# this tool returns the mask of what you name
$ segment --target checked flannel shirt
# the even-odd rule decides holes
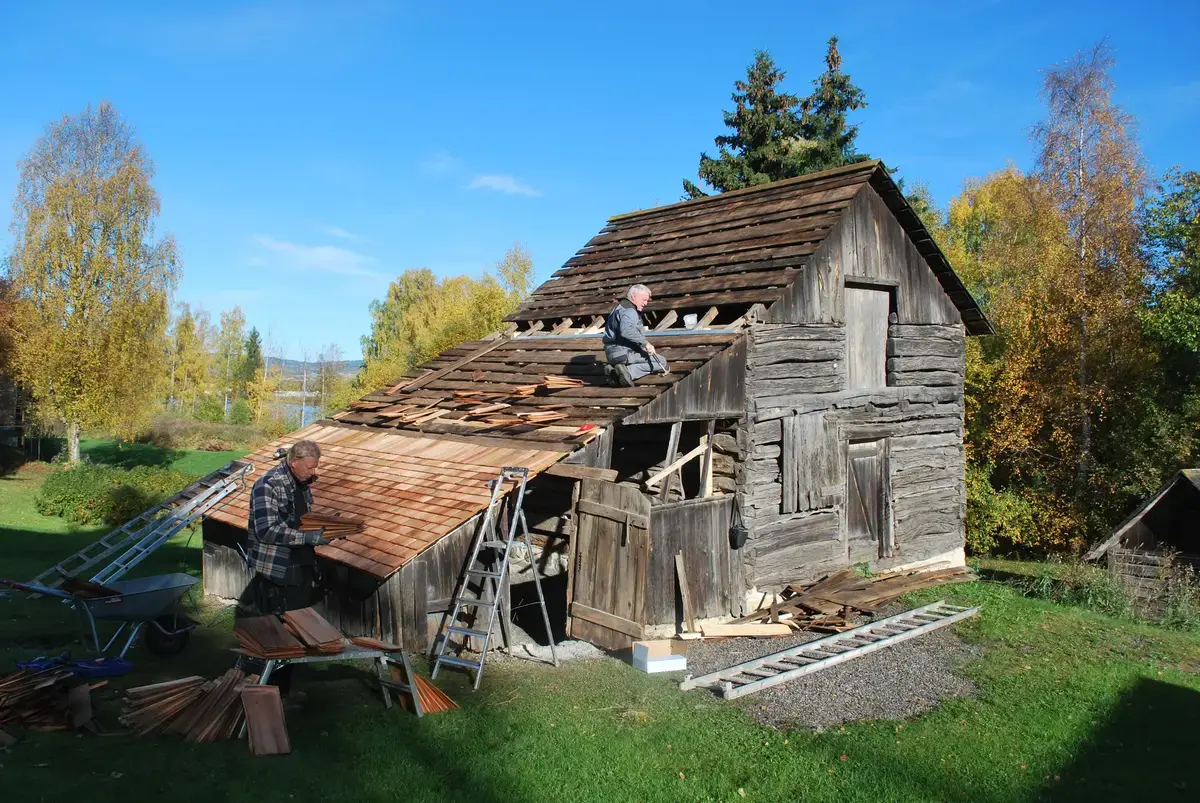
[[[284,583],[289,566],[292,547],[313,546],[328,543],[317,531],[302,531],[291,526],[295,510],[293,497],[298,485],[284,461],[256,480],[252,488],[248,523],[249,561],[252,569],[276,582]],[[313,496],[306,486],[299,489],[304,496],[306,504],[311,510]]]

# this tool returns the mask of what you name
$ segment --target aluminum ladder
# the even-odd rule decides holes
[[[510,601],[503,596],[509,565],[509,555],[520,530],[520,537],[526,546],[544,624],[549,640],[553,665],[558,666],[554,640],[536,561],[523,510],[523,503],[529,471],[524,467],[504,467],[496,480],[489,481],[491,492],[489,503],[479,527],[462,576],[453,597],[451,611],[437,640],[436,655],[430,677],[434,680],[443,665],[465,668],[475,673],[474,688],[479,689],[498,609],[504,604],[507,616],[511,616]],[[445,654],[451,634],[482,639],[478,661]],[[505,483],[517,483],[516,495],[512,505],[506,534],[500,532],[499,518],[506,498]],[[487,628],[470,627],[459,623],[465,608],[474,608],[474,625],[487,610]],[[479,579],[479,594],[474,594],[470,588],[471,579]],[[487,553],[487,560],[481,559],[481,553]]]
[[[950,605],[943,600],[840,633],[742,663],[698,677],[687,675],[680,685],[682,691],[707,686],[728,700],[757,692],[856,658],[949,625],[978,613],[979,607],[966,608]]]
[[[28,583],[56,588],[68,577],[76,577],[104,562],[109,561],[88,580],[99,583],[109,582],[120,578],[173,536],[243,487],[246,474],[252,470],[252,464],[235,461],[195,482],[167,500],[149,509],[38,575]]]

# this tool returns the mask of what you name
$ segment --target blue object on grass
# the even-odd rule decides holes
[[[69,653],[65,653],[49,658],[43,656],[17,664],[18,668],[36,671],[43,671],[54,668],[64,668],[81,678],[96,678],[117,676],[127,674],[133,670],[133,664],[126,660],[114,657],[104,657],[74,661],[70,660]]]

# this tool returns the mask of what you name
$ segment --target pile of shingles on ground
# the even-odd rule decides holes
[[[854,612],[871,614],[887,603],[906,594],[925,588],[975,579],[966,567],[943,570],[895,575],[876,579],[859,576],[847,569],[836,572],[809,586],[791,585],[773,599],[762,601],[760,609],[727,625],[701,626],[703,636],[767,636],[788,635],[794,631],[809,631],[837,633],[853,628]]]
[[[0,724],[16,726],[35,731],[66,731],[80,728],[97,729],[92,716],[90,693],[107,685],[107,680],[90,684],[78,678],[69,669],[57,667],[40,671],[24,670],[0,677]],[[12,737],[0,730],[0,747],[12,741]]]
[[[235,627],[235,635],[242,649],[252,656],[265,659],[288,658],[298,658],[310,654],[337,654],[345,649],[345,637],[312,608],[286,612],[282,621],[274,615],[249,618],[239,621]]]
[[[138,735],[145,735],[156,731],[183,736],[185,741],[200,743],[232,738],[238,733],[244,714],[240,698],[243,689],[258,683],[258,676],[230,668],[222,677],[210,680],[197,676],[127,689],[124,694],[125,705],[120,721]]]

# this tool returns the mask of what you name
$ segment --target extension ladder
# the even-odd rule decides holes
[[[193,483],[167,500],[149,509],[41,573],[27,584],[56,588],[68,577],[76,577],[100,564],[105,563],[89,580],[101,584],[119,579],[136,566],[178,532],[190,525],[243,486],[246,474],[252,470],[252,464],[235,461]]]
[[[509,556],[520,527],[520,536],[527,550],[543,620],[549,640],[553,665],[558,666],[553,636],[539,574],[523,510],[523,503],[529,471],[523,467],[504,467],[496,480],[489,481],[491,496],[452,601],[452,606],[443,631],[439,636],[431,679],[435,678],[443,664],[475,671],[474,688],[479,688],[498,608],[512,604],[503,593],[509,565]],[[482,640],[478,661],[445,654],[451,633]],[[501,533],[498,521],[505,499],[504,485],[509,482],[517,483],[515,499],[511,507],[507,533]],[[473,625],[487,610],[487,625],[483,629],[458,623],[464,608],[474,608]],[[472,579],[479,579],[479,593],[473,596],[470,587]],[[511,610],[506,607],[506,616],[511,616]]]
[[[694,678],[688,674],[679,686],[683,691],[704,686],[718,692],[727,700],[757,692],[856,658],[943,627],[976,614],[981,609],[955,606],[940,601],[837,634]]]

